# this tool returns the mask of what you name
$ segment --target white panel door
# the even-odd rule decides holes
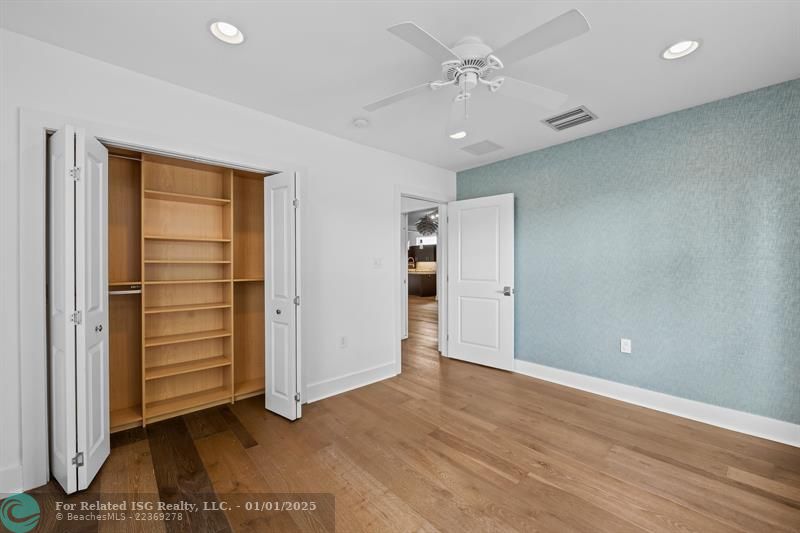
[[[299,417],[297,350],[297,330],[296,243],[297,210],[295,206],[296,192],[296,179],[294,173],[281,173],[265,178],[265,294],[266,362],[266,408],[290,420],[294,420]]]
[[[449,266],[448,349],[450,357],[501,369],[512,370],[514,355],[514,299],[513,295],[514,265],[514,198],[512,193],[453,202],[448,204],[448,260]]]
[[[76,492],[78,485],[78,466],[72,462],[77,452],[76,407],[76,326],[73,321],[76,308],[74,266],[75,250],[75,183],[72,177],[72,171],[75,166],[75,136],[73,127],[67,126],[51,136],[48,143],[48,280],[47,285],[49,364],[50,376],[49,413],[50,459],[51,473],[66,493]]]
[[[83,454],[83,466],[78,471],[78,490],[87,488],[110,453],[110,411],[109,407],[107,242],[108,152],[95,138],[86,136],[81,129],[76,134],[76,161],[79,168],[79,178],[75,183],[76,259],[75,264],[76,306],[83,316],[77,328],[76,344],[77,348],[77,405],[78,451]]]

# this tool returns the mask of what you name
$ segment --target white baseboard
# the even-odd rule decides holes
[[[0,469],[0,499],[2,499],[13,493],[18,493],[23,491],[22,487],[23,483],[22,477],[22,465],[19,463]]]
[[[742,433],[759,437],[793,446],[800,447],[800,425],[766,417],[669,395],[611,381],[516,359],[514,363],[514,371],[532,377],[597,394],[640,406]]]
[[[308,384],[306,389],[307,399],[308,403],[316,401],[395,376],[397,373],[395,370],[395,364],[393,361],[375,367],[314,383]]]

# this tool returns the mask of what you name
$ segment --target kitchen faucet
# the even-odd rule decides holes
[[[414,257],[409,257],[408,260],[408,267],[415,270],[416,268],[416,262]]]

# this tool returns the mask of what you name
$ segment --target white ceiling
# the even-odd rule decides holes
[[[2,1],[0,24],[8,29],[139,72],[362,143],[457,171],[779,82],[800,77],[800,2],[781,1],[723,2],[687,1],[656,2],[640,1],[614,2],[391,1],[296,2],[58,1]],[[600,119],[558,134],[539,122],[553,113],[495,95],[478,100],[469,138],[454,142],[444,135],[449,108],[448,97],[442,90],[368,114],[361,107],[384,96],[438,77],[440,67],[430,58],[386,31],[385,27],[411,19],[450,46],[466,35],[478,35],[495,48],[573,7],[581,10],[593,28],[589,33],[512,66],[507,74],[570,94],[564,108],[586,104]],[[246,34],[246,44],[236,47],[217,42],[206,29],[216,18],[236,23]],[[703,45],[697,53],[679,61],[662,61],[658,55],[669,44],[685,38],[702,39]],[[505,148],[479,158],[464,152],[460,148],[488,138]],[[352,126],[353,117],[368,116],[372,125],[363,131]]]

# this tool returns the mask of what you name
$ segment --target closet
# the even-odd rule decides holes
[[[264,174],[244,171],[116,148],[109,148],[108,172],[109,398],[111,432],[118,431],[265,393]]]

